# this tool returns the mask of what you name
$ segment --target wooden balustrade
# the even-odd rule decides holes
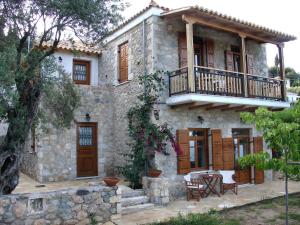
[[[194,66],[194,78],[195,84],[194,88],[189,86],[188,79],[188,68],[186,67],[180,69],[170,73],[169,78],[169,92],[170,96],[175,95],[186,93],[189,93],[194,89],[196,90],[192,92],[203,94],[220,95],[241,97],[245,97],[245,88],[244,73],[223,70],[199,66]],[[284,101],[283,96],[283,89],[284,81],[280,80],[247,74],[247,85],[248,97],[253,98],[257,98],[270,99]]]
[[[176,71],[171,72],[169,76],[169,92],[170,96],[173,95],[185,93],[187,93],[189,92],[188,81],[188,68],[186,67],[184,67]]]
[[[244,78],[242,73],[233,72],[203,67],[195,67],[195,88],[196,92],[204,94],[222,95],[235,96],[244,96],[244,86],[243,82]]]
[[[282,86],[285,83],[281,80],[268,78],[257,76],[252,75],[248,75],[247,77],[248,87],[248,93],[249,97],[262,98],[270,99],[283,100],[282,91]]]

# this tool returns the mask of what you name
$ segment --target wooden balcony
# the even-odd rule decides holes
[[[232,104],[230,101],[226,104],[240,105],[247,104],[248,101],[250,105],[253,104],[258,106],[266,104],[277,108],[284,107],[282,108],[288,107],[283,96],[284,96],[284,81],[282,80],[247,74],[245,77],[244,73],[223,70],[199,66],[194,66],[194,77],[193,82],[195,86],[193,88],[189,83],[188,68],[186,67],[180,69],[172,72],[169,75],[169,96],[172,97],[187,94],[197,94],[203,96],[212,96],[220,105],[222,102],[221,98],[224,100],[232,99]],[[204,99],[205,103],[209,103],[212,98],[206,100]],[[218,97],[220,97],[220,102],[218,102]],[[279,103],[285,103],[283,104],[278,104]]]

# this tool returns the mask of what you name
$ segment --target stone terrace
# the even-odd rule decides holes
[[[171,202],[167,207],[157,207],[153,209],[149,210],[141,211],[133,214],[127,215],[122,215],[121,219],[117,220],[117,224],[122,225],[130,225],[145,224],[153,222],[165,220],[171,217],[176,217],[179,213],[183,214],[194,213],[202,213],[207,212],[211,209],[221,210],[221,209],[239,206],[259,201],[266,199],[284,195],[284,181],[273,181],[258,185],[250,185],[242,187],[239,187],[239,194],[237,195],[227,192],[224,196],[220,197],[215,197],[214,195],[210,197],[202,199],[198,202],[194,200],[188,201],[183,200]],[[289,181],[289,192],[291,193],[300,192],[300,183],[298,182]]]

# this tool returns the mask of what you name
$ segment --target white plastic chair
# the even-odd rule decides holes
[[[222,178],[221,191],[223,195],[225,192],[225,190],[231,190],[236,194],[238,194],[238,186],[235,180],[234,180],[235,175],[235,171],[233,170],[221,170],[219,172],[222,176]]]

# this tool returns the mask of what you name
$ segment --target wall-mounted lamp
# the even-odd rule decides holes
[[[203,117],[202,116],[198,116],[197,118],[200,123],[202,124],[204,121]]]
[[[61,56],[59,56],[58,59],[59,63],[62,63],[63,60]]]
[[[89,113],[86,113],[85,118],[87,122],[89,122],[91,118]]]

